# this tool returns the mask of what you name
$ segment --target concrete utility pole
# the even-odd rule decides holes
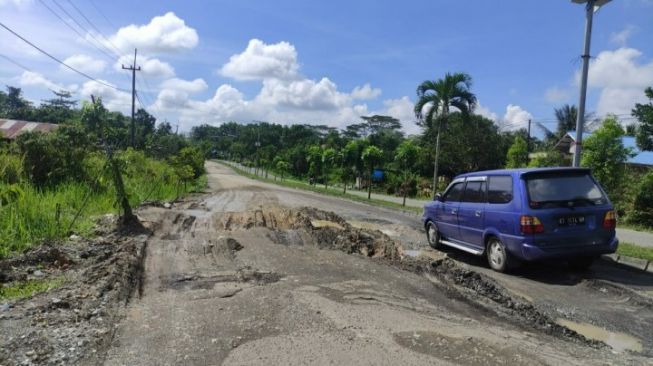
[[[128,70],[132,71],[132,95],[131,118],[131,132],[130,130],[131,138],[131,144],[132,148],[135,148],[135,98],[136,94],[135,85],[135,76],[136,71],[141,71],[141,66],[137,67],[136,65],[137,49],[134,50],[134,56],[133,65],[125,67],[126,66],[122,65],[122,69]]]
[[[593,17],[593,12],[611,0],[571,0],[575,3],[585,4],[586,8],[586,19],[584,45],[584,50],[582,55],[583,63],[581,77],[580,93],[576,127],[576,136],[573,155],[573,167],[580,167],[580,162],[582,146],[582,138],[584,123],[587,86],[588,73],[590,54],[590,47]]]
[[[529,119],[528,122],[528,130],[527,147],[527,152],[530,153],[531,139],[531,119]]]

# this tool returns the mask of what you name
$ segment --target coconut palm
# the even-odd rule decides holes
[[[575,130],[576,126],[578,111],[575,105],[564,104],[562,107],[554,109],[555,114],[557,122],[557,137],[558,139],[571,130]]]
[[[442,126],[446,126],[447,118],[449,114],[450,108],[457,109],[465,115],[471,113],[477,104],[477,100],[474,94],[470,90],[472,82],[471,77],[465,73],[447,73],[444,78],[435,81],[427,80],[421,83],[417,89],[417,95],[418,99],[414,108],[414,112],[418,120],[426,129],[437,128],[436,147],[434,162],[433,195],[434,197],[437,189],[438,167],[438,163],[440,144],[440,134]]]

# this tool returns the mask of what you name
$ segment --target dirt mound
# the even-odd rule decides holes
[[[140,288],[143,272],[143,261],[148,234],[127,237],[115,233],[93,240],[79,240],[72,244],[63,244],[57,247],[48,245],[39,246],[13,259],[0,262],[0,267],[6,269],[10,281],[3,286],[20,286],[23,281],[28,281],[54,284],[49,290],[24,299],[2,300],[4,304],[0,314],[0,365],[28,364],[51,365],[96,363],[104,348],[108,346],[114,331],[113,323],[119,316],[119,308]]]
[[[277,208],[263,209],[252,211],[226,213],[219,218],[218,228],[229,231],[238,230],[245,230],[260,227],[272,230],[267,235],[274,243],[286,245],[302,245],[309,243],[317,246],[322,249],[333,249],[342,251],[350,254],[355,253],[374,258],[399,259],[400,245],[386,235],[379,231],[353,227],[344,219],[332,212],[323,211],[312,208],[302,208],[298,210]]]

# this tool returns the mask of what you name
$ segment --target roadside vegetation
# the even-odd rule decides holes
[[[86,103],[79,109],[66,93],[56,93],[59,98],[35,108],[21,96],[20,89],[8,87],[7,93],[0,92],[0,118],[6,118],[57,122],[60,126],[51,133],[25,132],[12,141],[0,141],[0,258],[23,250],[40,241],[61,239],[73,235],[91,235],[95,220],[103,214],[120,212],[119,197],[114,181],[114,165],[120,173],[128,202],[133,207],[147,201],[171,201],[189,192],[202,189],[205,184],[203,153],[184,137],[173,133],[170,125],[166,123],[155,124],[155,119],[141,108],[136,115],[135,145],[130,147],[129,128],[130,119],[119,113],[107,111],[99,100],[94,103]],[[107,151],[111,151],[113,159],[109,160]]]
[[[12,301],[30,297],[38,293],[45,292],[60,287],[64,282],[64,278],[56,278],[54,279],[38,279],[16,282],[8,286],[0,286],[0,301]]]
[[[623,243],[623,242],[619,244],[617,254],[628,257],[640,258],[641,259],[653,262],[653,248],[639,246],[629,243]]]
[[[210,157],[234,161],[253,168],[256,176],[267,177],[269,171],[285,179],[307,182],[313,187],[338,188],[344,193],[352,189],[373,192],[407,198],[430,199],[433,194],[433,180],[437,180],[436,191],[442,191],[454,176],[464,172],[507,168],[571,166],[571,156],[556,146],[562,137],[576,127],[577,109],[572,105],[565,105],[553,111],[557,121],[557,129],[551,130],[536,121],[533,125],[543,138],[529,137],[527,129],[496,125],[495,121],[474,113],[477,103],[472,90],[472,81],[470,75],[455,73],[433,81],[428,80],[419,85],[414,113],[422,132],[406,136],[399,121],[393,117],[380,115],[366,116],[342,129],[320,125],[285,125],[262,122],[251,124],[225,123],[219,126],[201,125],[193,128],[189,137]],[[617,208],[622,223],[640,228],[653,228],[653,170],[649,167],[626,164],[634,152],[623,144],[622,136],[636,137],[639,150],[653,150],[653,104],[635,104],[632,114],[640,123],[624,127],[614,115],[599,119],[586,116],[586,129],[592,133],[584,142],[582,165],[591,169]],[[653,101],[653,89],[647,88],[645,94]]]

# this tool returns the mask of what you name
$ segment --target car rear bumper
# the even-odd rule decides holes
[[[616,252],[619,242],[615,236],[604,241],[595,244],[587,245],[569,245],[541,246],[526,242],[522,242],[519,250],[512,253],[524,260],[531,261],[559,258],[568,258],[582,256],[598,256],[604,254],[608,254]]]

